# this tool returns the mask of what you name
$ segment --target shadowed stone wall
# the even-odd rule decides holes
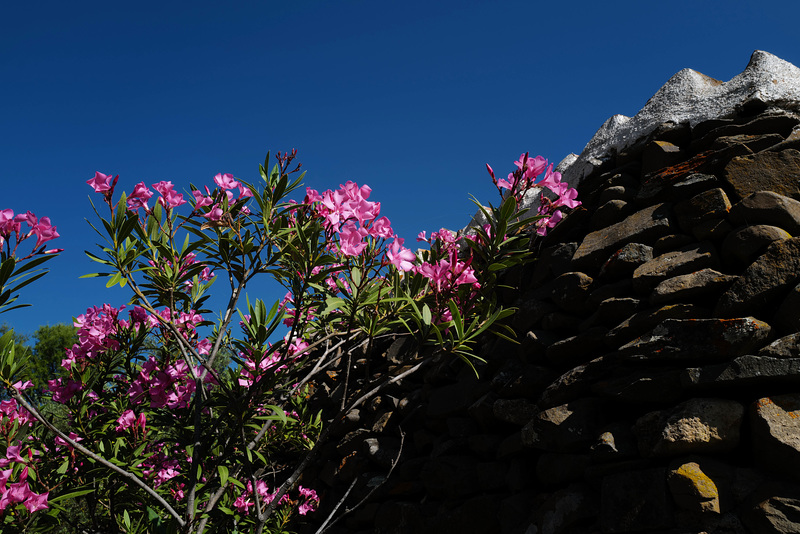
[[[655,533],[763,534],[800,532],[800,119],[798,101],[751,99],[714,117],[656,124],[627,145],[593,155],[578,189],[583,206],[570,213],[539,246],[539,261],[504,275],[518,290],[499,295],[505,304],[520,308],[512,323],[521,344],[490,338],[481,352],[487,363],[478,367],[480,379],[458,360],[441,360],[425,373],[394,385],[364,408],[348,415],[348,423],[310,476],[324,504],[311,520],[321,522],[329,509],[347,493],[342,509],[350,507],[377,487],[365,504],[338,522],[329,532],[566,534]],[[377,351],[385,372],[398,372],[404,365],[401,338]],[[335,399],[335,376],[325,390]]]

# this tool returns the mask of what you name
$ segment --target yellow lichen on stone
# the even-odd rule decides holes
[[[719,494],[717,487],[713,480],[705,474],[696,462],[686,462],[670,472],[668,478],[668,483],[675,502],[682,508],[693,511],[720,513]]]

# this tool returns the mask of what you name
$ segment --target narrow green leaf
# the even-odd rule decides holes
[[[423,323],[427,326],[430,326],[432,321],[432,316],[430,308],[428,304],[424,304],[422,311],[422,319]]]
[[[229,472],[228,468],[226,466],[220,465],[219,467],[218,465],[218,470],[220,477],[220,485],[224,487],[226,484],[228,480]]]

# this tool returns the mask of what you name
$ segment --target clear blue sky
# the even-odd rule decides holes
[[[86,182],[97,171],[121,175],[118,187],[130,191],[135,183],[171,180],[181,189],[206,184],[220,171],[253,181],[266,151],[297,148],[310,186],[323,191],[349,179],[368,184],[398,233],[412,242],[418,231],[462,227],[474,211],[469,193],[486,202],[497,199],[483,163],[505,173],[523,150],[558,162],[570,152],[578,152],[607,118],[616,113],[634,115],[670,76],[686,66],[726,82],[744,69],[754,49],[762,49],[800,66],[797,26],[800,3],[792,1],[555,2],[391,1],[103,2],[30,1],[5,3],[0,20],[1,129],[0,158],[1,207],[50,217],[62,236],[54,245],[67,250],[50,264],[51,273],[22,295],[33,307],[0,316],[22,333],[31,333],[38,325],[66,322],[92,305],[125,303],[127,292],[105,290],[102,281],[77,278],[95,268],[83,252],[98,241],[84,219],[92,219]]]

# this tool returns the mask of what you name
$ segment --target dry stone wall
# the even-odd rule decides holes
[[[720,117],[660,124],[630,146],[597,158],[578,188],[583,205],[569,214],[539,246],[538,262],[506,274],[507,282],[520,289],[500,294],[505,303],[520,308],[512,322],[521,344],[487,339],[479,377],[457,360],[439,360],[425,375],[402,381],[347,418],[349,422],[311,476],[329,509],[347,493],[342,510],[369,495],[364,505],[343,518],[328,532],[568,534],[659,533],[759,534],[800,532],[800,119],[796,102],[750,104]],[[403,368],[401,339],[383,350],[381,357],[395,371]]]

